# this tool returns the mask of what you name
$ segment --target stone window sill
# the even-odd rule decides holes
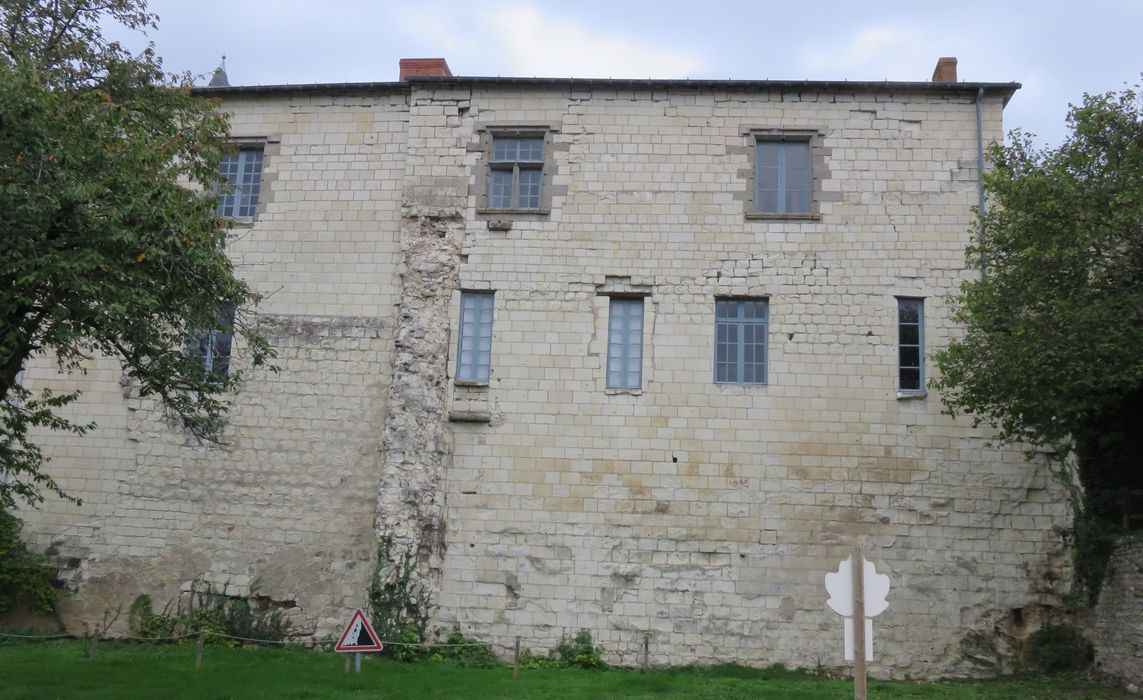
[[[821,220],[821,215],[814,213],[767,213],[751,211],[746,213],[744,217],[748,220],[757,221],[805,221],[812,222]]]
[[[921,400],[927,398],[927,391],[923,390],[917,391],[904,391],[898,390],[896,397],[898,401],[916,400]]]
[[[479,208],[475,211],[478,215],[495,216],[509,216],[513,217],[528,216],[549,216],[552,210],[548,208],[532,209],[499,209]]]
[[[489,385],[489,382],[485,381],[463,380],[459,379],[454,379],[454,385],[460,387],[483,389],[487,389]]]
[[[643,394],[642,388],[605,388],[605,395],[630,395],[639,396]]]

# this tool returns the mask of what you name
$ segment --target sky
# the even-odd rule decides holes
[[[224,54],[231,85],[396,81],[399,58],[444,57],[455,75],[564,77],[861,80],[928,81],[939,56],[957,56],[959,78],[971,82],[1019,82],[1023,85],[1005,111],[1005,128],[1035,133],[1041,145],[1058,146],[1068,134],[1065,120],[1069,104],[1080,102],[1083,94],[1116,91],[1141,82],[1143,67],[1143,0],[1028,1],[1012,0],[926,2],[811,0],[799,2],[588,0],[557,2],[542,0],[150,0],[149,9],[160,16],[159,27],[144,37],[109,28],[107,34],[139,49],[152,40],[168,71],[210,75]]]

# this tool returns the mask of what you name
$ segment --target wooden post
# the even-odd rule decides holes
[[[88,653],[89,659],[96,659],[96,644],[98,640],[99,632],[98,626],[90,629],[88,624],[84,622],[85,633],[88,643]]]
[[[520,658],[520,636],[515,636],[515,647],[513,669],[513,679],[518,678],[518,674]]]
[[[204,650],[205,636],[205,630],[200,630],[196,644],[195,671],[200,670],[202,663]]]
[[[854,643],[854,694],[855,700],[867,700],[865,619],[864,608],[864,561],[860,547],[856,547],[853,556],[853,589],[854,603],[853,607]]]
[[[649,633],[644,633],[643,640],[642,670],[643,674],[647,672],[649,667]]]

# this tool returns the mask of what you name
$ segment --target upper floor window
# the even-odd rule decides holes
[[[187,354],[200,360],[206,375],[221,378],[228,376],[233,340],[233,330],[235,319],[235,308],[233,304],[228,304],[221,311],[216,327],[211,329],[195,329],[190,332],[187,343]]]
[[[611,297],[610,302],[608,329],[607,388],[630,389],[637,389],[641,387],[641,375],[643,351],[643,334],[644,302],[643,298],[633,298]]]
[[[763,384],[767,382],[766,364],[767,348],[768,299],[717,299],[716,304],[715,354],[715,383]]]
[[[492,139],[491,157],[489,161],[488,196],[488,209],[541,209],[544,159],[544,136],[504,136],[494,135]]]
[[[460,320],[456,372],[456,380],[460,382],[483,384],[487,384],[490,378],[490,365],[493,319],[493,306],[494,294],[490,292],[466,292],[461,293]]]
[[[754,198],[756,211],[765,214],[811,214],[812,197],[811,145],[809,140],[761,139],[756,140],[755,149]]]
[[[923,392],[925,383],[923,358],[924,340],[924,318],[923,299],[915,298],[898,298],[899,362],[899,391],[904,392]]]
[[[253,218],[260,194],[263,158],[263,148],[259,146],[243,146],[236,151],[225,155],[220,163],[219,170],[219,196],[218,215],[239,218]]]

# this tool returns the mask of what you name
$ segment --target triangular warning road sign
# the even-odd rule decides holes
[[[336,652],[359,652],[382,651],[383,647],[381,642],[372,628],[363,610],[358,608],[350,618],[342,635],[335,648]]]

